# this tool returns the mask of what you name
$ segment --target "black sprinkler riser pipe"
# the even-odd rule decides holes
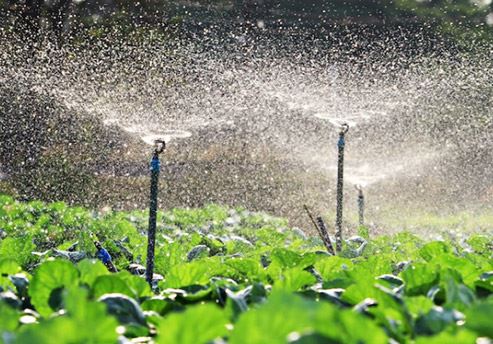
[[[155,252],[156,230],[157,214],[158,192],[158,186],[160,170],[160,165],[159,154],[163,152],[165,148],[165,142],[161,140],[155,140],[155,150],[150,165],[151,176],[150,195],[149,221],[148,228],[148,242],[147,249],[146,272],[146,280],[152,288],[152,284],[154,273],[154,260]]]
[[[359,190],[358,201],[358,206],[359,224],[360,226],[364,226],[364,212],[365,202],[364,195],[362,190]]]
[[[336,212],[336,251],[339,253],[342,249],[342,228],[343,206],[343,188],[344,166],[344,159],[345,137],[349,127],[345,124],[344,124],[340,133],[339,132],[338,149],[338,170],[337,177]]]
[[[322,217],[318,216],[316,220],[319,228],[319,230],[322,236],[322,239],[327,250],[331,255],[335,255],[334,249],[328,233],[327,229],[323,220]]]
[[[159,158],[156,153],[151,161],[151,175],[150,198],[150,207],[149,214],[148,235],[147,257],[146,272],[146,281],[150,284],[152,283],[154,267],[155,242],[156,232],[157,208],[158,184],[159,177],[160,171],[160,163]]]

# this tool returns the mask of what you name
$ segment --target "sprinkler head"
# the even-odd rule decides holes
[[[361,185],[360,184],[356,184],[358,185],[355,185],[355,189],[357,190],[360,197],[363,197],[363,189]]]
[[[343,123],[341,126],[340,136],[341,135],[343,135],[347,133],[349,129],[349,125],[347,123]]]
[[[154,154],[157,155],[161,154],[165,149],[166,148],[166,144],[164,140],[159,139],[154,141],[155,151],[154,149]]]

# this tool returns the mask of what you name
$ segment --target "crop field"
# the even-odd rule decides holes
[[[426,242],[407,232],[369,239],[361,227],[359,240],[348,240],[339,256],[328,255],[319,237],[307,237],[301,230],[289,228],[286,221],[263,214],[211,205],[197,209],[180,209],[159,213],[154,280],[152,290],[143,277],[146,252],[147,212],[94,212],[81,208],[70,207],[63,203],[18,202],[7,196],[0,196],[0,343],[328,343],[490,343],[493,336],[493,240],[490,236],[472,235],[466,238]],[[109,252],[119,272],[111,273],[96,257],[93,240],[98,240]]]

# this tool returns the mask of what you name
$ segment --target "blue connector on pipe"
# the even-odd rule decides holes
[[[98,259],[102,261],[104,265],[112,262],[112,260],[111,256],[106,249],[102,248],[98,250],[96,255]]]

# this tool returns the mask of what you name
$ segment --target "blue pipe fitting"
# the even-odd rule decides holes
[[[343,148],[345,145],[345,140],[343,136],[342,135],[339,139],[338,144],[337,144],[339,148]]]
[[[111,263],[112,259],[110,255],[106,249],[102,248],[97,251],[97,258],[101,260],[104,264]]]
[[[154,156],[151,161],[150,164],[150,168],[151,172],[159,172],[160,170],[160,161],[158,157],[156,156]]]

